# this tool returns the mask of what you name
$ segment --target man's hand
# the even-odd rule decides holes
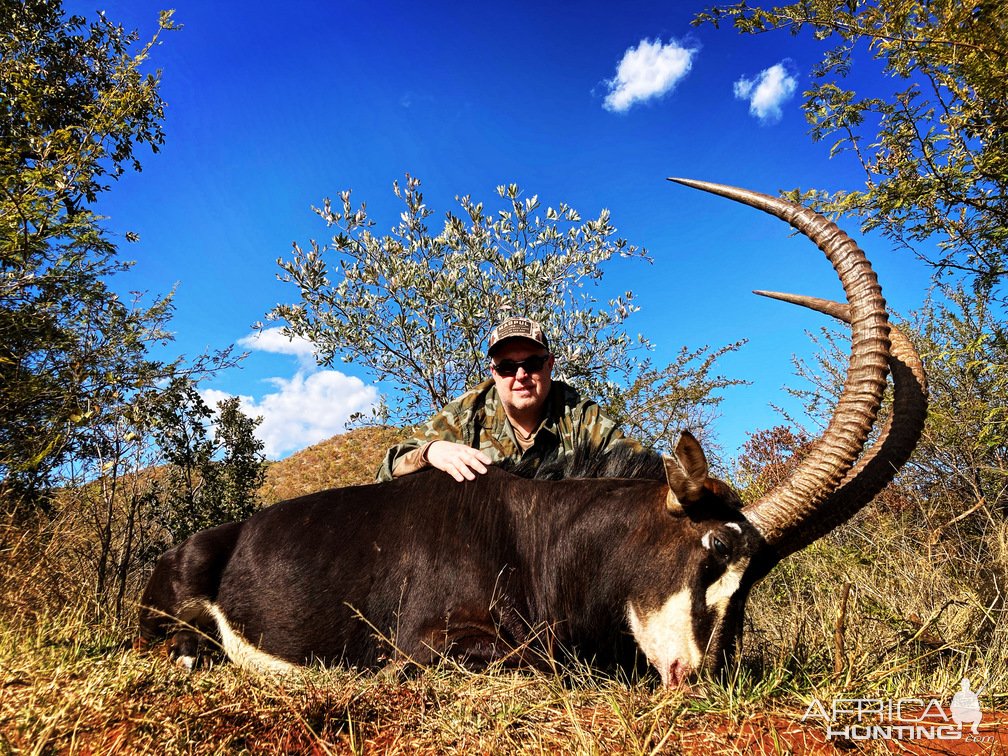
[[[475,479],[475,473],[484,474],[492,463],[489,457],[480,450],[469,447],[465,445],[447,441],[439,440],[430,444],[427,449],[426,458],[430,465],[448,473],[458,482]]]

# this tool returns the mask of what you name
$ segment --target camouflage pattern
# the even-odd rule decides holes
[[[532,460],[535,466],[555,456],[571,454],[577,444],[589,444],[595,448],[607,448],[615,442],[636,443],[627,439],[612,419],[605,415],[594,401],[582,400],[576,390],[562,382],[554,380],[546,400],[546,416],[535,434],[533,445],[522,453],[492,379],[488,379],[448,404],[422,427],[417,436],[389,449],[376,477],[378,481],[391,481],[393,468],[402,457],[434,440],[448,440],[481,449],[493,462]]]

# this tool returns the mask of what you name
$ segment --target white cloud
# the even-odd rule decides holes
[[[697,49],[684,47],[674,40],[664,46],[659,39],[654,42],[644,39],[637,46],[627,49],[617,68],[615,77],[605,82],[609,91],[603,104],[606,110],[621,112],[625,111],[635,104],[668,93],[689,71]]]
[[[345,431],[345,423],[353,413],[368,410],[379,402],[379,394],[375,387],[366,385],[359,379],[330,369],[307,374],[300,370],[291,378],[270,378],[277,390],[266,394],[259,400],[249,396],[240,396],[242,412],[252,417],[262,416],[262,420],[255,433],[265,444],[264,451],[268,459],[276,459]],[[231,397],[225,392],[211,389],[201,393],[208,406],[215,407],[218,401]]]
[[[315,347],[313,343],[302,337],[290,337],[284,334],[281,327],[273,327],[252,333],[238,340],[240,346],[256,351],[262,351],[275,354],[290,355],[297,357],[300,365],[305,368],[315,365]]]
[[[762,70],[755,79],[740,78],[734,85],[734,93],[736,98],[750,101],[750,113],[766,123],[778,122],[782,116],[782,104],[792,97],[797,87],[797,79],[789,73],[783,62]]]
[[[296,357],[299,367],[292,378],[273,377],[267,380],[275,389],[259,398],[243,395],[239,397],[242,411],[250,417],[263,417],[255,435],[264,442],[264,452],[269,459],[276,459],[345,431],[345,425],[351,414],[367,411],[378,404],[380,399],[378,390],[355,377],[333,370],[319,370],[315,357],[315,346],[305,338],[290,338],[282,333],[282,329],[276,326],[253,333],[238,340],[238,344],[249,350]],[[213,389],[200,392],[208,406],[215,407],[218,401],[229,398],[231,394]]]

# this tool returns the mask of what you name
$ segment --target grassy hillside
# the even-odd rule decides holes
[[[260,499],[267,504],[326,489],[372,482],[386,450],[410,435],[408,431],[386,426],[360,428],[338,435],[302,450],[281,461],[271,463],[267,469],[265,479],[260,491]]]

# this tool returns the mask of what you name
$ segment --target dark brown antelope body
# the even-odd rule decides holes
[[[677,684],[704,667],[717,668],[734,641],[750,588],[779,561],[845,521],[875,496],[906,460],[919,437],[927,404],[924,377],[917,354],[899,331],[890,332],[881,291],[865,256],[836,226],[807,209],[779,199],[725,186],[681,181],[776,214],[814,241],[836,268],[848,298],[846,306],[802,297],[797,302],[851,322],[853,338],[848,378],[833,419],[806,462],[778,488],[744,508],[727,485],[708,476],[707,463],[696,439],[685,433],[671,458],[633,457],[624,452],[563,471],[560,480],[529,480],[496,468],[463,485],[434,470],[379,484],[326,491],[273,505],[246,520],[199,533],[161,557],[142,599],[140,634],[149,641],[171,634],[176,657],[191,664],[198,631],[216,636],[232,660],[256,669],[281,670],[316,661],[374,667],[398,658],[426,664],[445,655],[477,667],[495,663],[536,666],[568,653],[596,663],[631,664],[638,648],[668,684]],[[892,365],[895,394],[892,416],[876,443],[862,455]]]
[[[688,512],[669,503],[665,479],[529,480],[495,468],[465,485],[433,470],[382,484],[331,490],[284,502],[257,513],[232,532],[199,534],[165,556],[144,597],[143,605],[169,611],[190,602],[218,624],[225,650],[234,658],[266,669],[316,661],[374,667],[399,657],[426,664],[444,654],[478,667],[503,659],[505,664],[539,664],[566,652],[597,663],[633,663],[633,636],[668,679],[676,681],[700,665],[712,629],[720,627],[729,598],[760,538],[734,507],[707,491]],[[163,613],[144,609],[140,630],[151,641],[167,630]],[[184,589],[165,601],[159,587],[168,573]],[[184,564],[195,567],[192,581],[177,581]],[[206,570],[207,554],[224,569]]]

